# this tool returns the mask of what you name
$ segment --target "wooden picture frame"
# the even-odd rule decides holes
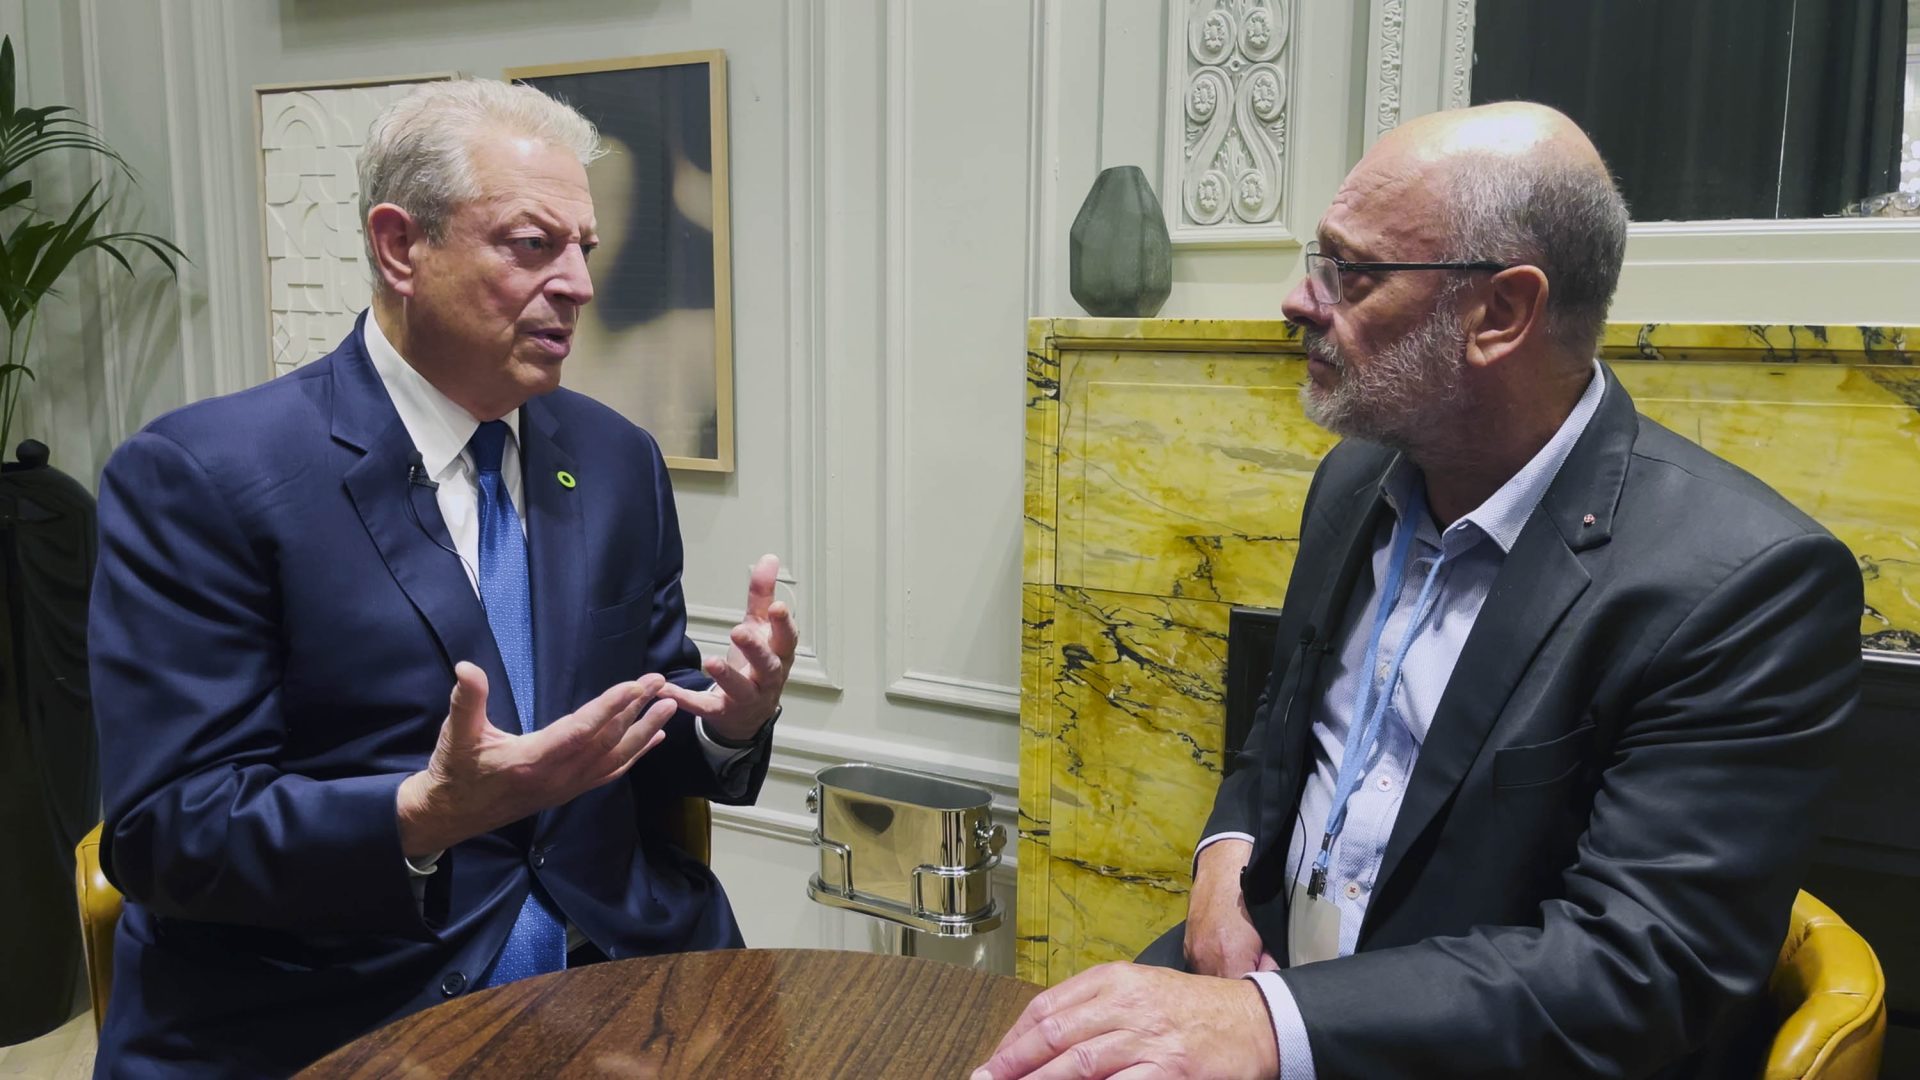
[[[371,122],[382,108],[420,83],[458,78],[456,71],[418,75],[255,85],[253,89],[256,175],[260,217],[262,265],[271,377],[326,355],[351,331],[355,318],[371,301],[371,275],[365,261],[355,159]]]
[[[596,298],[582,312],[562,384],[594,397],[650,431],[658,439],[669,468],[724,473],[733,471],[734,437],[726,65],[724,51],[710,50],[506,69],[504,78],[533,86],[579,109],[598,126],[610,152],[588,168],[601,244],[592,261]]]

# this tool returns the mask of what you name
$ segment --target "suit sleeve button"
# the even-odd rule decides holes
[[[446,975],[441,982],[440,987],[443,996],[451,998],[460,994],[467,986],[466,976],[460,972],[455,971]]]

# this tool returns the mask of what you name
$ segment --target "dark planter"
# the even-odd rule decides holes
[[[84,974],[74,886],[74,847],[99,818],[98,765],[86,660],[87,605],[97,546],[95,500],[79,482],[47,464],[47,447],[32,440],[20,444],[20,460],[0,466],[0,883],[0,1041],[0,1046],[24,1041],[60,1027],[84,1004]]]
[[[1171,292],[1171,245],[1161,206],[1140,168],[1128,165],[1104,169],[1096,179],[1070,230],[1070,290],[1075,300],[1092,315],[1106,317],[1153,317]]]

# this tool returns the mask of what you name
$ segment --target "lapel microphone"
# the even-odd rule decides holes
[[[479,581],[477,571],[457,549],[444,543],[426,527],[413,500],[412,492],[408,492],[405,500],[410,518],[423,536],[439,549],[455,556],[475,583]],[[408,482],[410,486],[423,488],[436,493],[440,485],[427,474],[422,456],[417,449],[408,453]],[[485,598],[481,596],[481,607],[485,611]]]
[[[423,487],[429,490],[438,490],[439,484],[430,477],[425,470],[423,457],[417,449],[409,452],[408,459],[408,482],[413,485]]]

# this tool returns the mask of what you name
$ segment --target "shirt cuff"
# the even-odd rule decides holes
[[[702,718],[696,717],[694,725],[697,741],[711,769],[729,795],[736,795],[745,788],[744,778],[737,776],[739,764],[761,751],[764,741],[757,739],[754,744],[741,748],[723,746],[716,742],[708,732]],[[775,717],[769,720],[769,726],[779,716],[777,711]]]
[[[1279,1080],[1315,1080],[1311,1048],[1304,1023],[1291,989],[1277,972],[1261,971],[1244,976],[1258,987],[1266,1001],[1271,1018],[1280,1062]]]
[[[444,853],[443,849],[417,859],[403,856],[410,877],[422,878],[432,875],[437,869],[437,863]]]
[[[1220,841],[1231,839],[1241,840],[1253,845],[1257,842],[1254,836],[1242,832],[1228,831],[1211,835],[1202,839],[1196,847],[1193,858],[1192,872],[1197,872],[1197,862],[1200,854],[1208,847]]]

